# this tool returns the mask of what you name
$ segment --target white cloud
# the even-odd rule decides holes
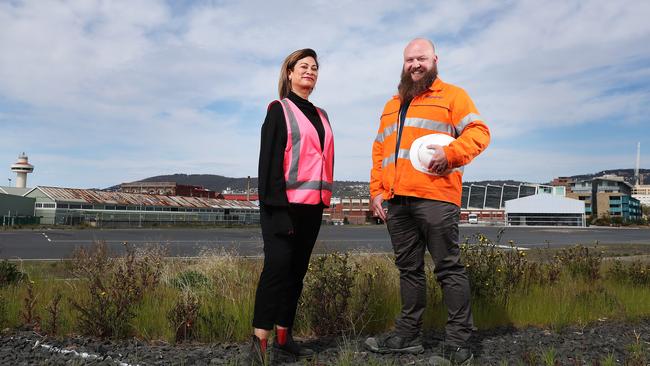
[[[636,132],[648,116],[650,67],[650,28],[645,18],[650,11],[650,3],[634,1],[506,1],[419,2],[400,5],[392,1],[244,2],[199,2],[180,12],[161,1],[33,1],[0,3],[0,161],[11,164],[19,152],[25,150],[37,167],[32,183],[82,186],[103,186],[162,173],[211,173],[234,176],[256,175],[258,133],[267,103],[275,97],[280,62],[291,50],[310,46],[319,52],[322,72],[312,99],[330,113],[336,136],[336,179],[367,180],[370,166],[370,145],[375,136],[380,110],[397,86],[403,47],[415,35],[433,38],[440,56],[440,77],[467,90],[490,125],[494,144],[467,169],[466,179],[515,178],[526,180],[549,180],[554,176],[621,167],[619,157],[580,155],[571,150],[557,151],[557,162],[540,169],[529,164],[539,154],[519,143],[516,151],[508,144],[535,136],[552,141],[554,136],[539,132],[551,127],[588,126],[596,121],[610,120],[612,130],[631,125]],[[650,147],[649,138],[630,132],[630,138]],[[594,145],[607,136],[590,136]]]

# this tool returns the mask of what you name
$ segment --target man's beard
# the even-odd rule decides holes
[[[398,92],[401,102],[410,101],[415,97],[422,93],[429,88],[437,77],[437,66],[435,63],[431,70],[425,72],[419,80],[413,81],[411,73],[404,70],[402,70],[401,79],[398,88]]]

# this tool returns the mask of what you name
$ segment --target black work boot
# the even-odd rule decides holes
[[[301,360],[312,358],[315,354],[315,353],[312,349],[302,346],[293,339],[291,328],[287,329],[276,329],[276,336],[273,343],[274,356],[274,360],[280,359],[285,362],[294,362]],[[285,344],[280,344],[283,340]]]
[[[430,358],[429,363],[430,366],[467,366],[472,364],[473,359],[473,355],[469,347],[460,347],[448,345],[442,346],[442,351],[440,355],[437,355]]]
[[[385,354],[388,353],[405,353],[416,354],[424,352],[424,350],[420,336],[417,335],[409,337],[400,335],[394,332],[392,332],[380,337],[370,337],[366,339],[365,344],[366,348],[373,352]]]
[[[252,335],[250,345],[248,350],[236,365],[240,366],[263,366],[267,364],[267,339],[261,339],[254,335]]]

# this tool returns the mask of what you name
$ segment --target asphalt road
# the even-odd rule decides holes
[[[124,249],[122,243],[126,242],[136,246],[161,245],[167,249],[169,256],[196,256],[207,250],[228,250],[244,256],[258,256],[262,254],[262,244],[260,228],[255,228],[169,229],[46,230],[40,231],[19,230],[11,231],[0,231],[0,258],[19,259],[58,259],[70,257],[75,248],[90,245],[97,241],[104,241],[109,245],[112,252],[120,252]],[[508,227],[503,230],[499,243],[507,245],[511,239],[519,247],[549,246],[553,247],[580,244],[592,245],[596,242],[603,244],[650,244],[650,229],[620,228],[556,228]],[[377,226],[323,226],[315,249],[317,253],[358,250],[376,252],[393,252],[385,226]],[[495,242],[501,227],[468,225],[461,227],[461,238],[469,237],[481,232]]]

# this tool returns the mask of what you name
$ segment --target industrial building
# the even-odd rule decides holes
[[[0,186],[0,226],[8,226],[32,224],[39,224],[39,219],[34,216],[34,210],[35,200],[32,198],[26,198],[22,196],[30,190],[29,188]]]
[[[367,198],[353,198],[349,197],[343,198],[337,198],[333,197],[331,201],[330,207],[325,209],[323,215],[323,220],[326,222],[336,224],[363,224],[373,222],[378,223],[378,217],[373,217],[373,213],[370,207],[370,200]]]
[[[9,226],[29,224],[38,224],[38,219],[34,217],[35,199],[23,197],[19,195],[0,193],[0,225],[5,226]]]
[[[461,209],[469,209],[480,210],[484,209],[491,210],[501,210],[505,208],[505,202],[510,200],[544,193],[553,195],[564,196],[566,192],[565,187],[561,186],[554,186],[535,184],[505,185],[480,185],[472,184],[468,186],[464,185],[462,189]]]
[[[577,226],[584,227],[586,224],[585,203],[579,200],[550,194],[537,194],[531,196],[510,200],[505,203],[505,207],[506,225],[513,226],[527,225],[528,226]]]
[[[120,192],[125,193],[148,194],[174,196],[200,197],[209,198],[218,198],[217,193],[201,186],[187,185],[180,184],[173,182],[133,182],[131,183],[122,183],[120,186]]]
[[[499,225],[505,223],[505,210],[506,202],[516,199],[541,194],[547,194],[559,196],[564,196],[566,192],[566,188],[562,186],[553,186],[536,184],[502,185],[482,185],[473,184],[469,185],[464,185],[462,189],[461,207],[460,222],[469,222],[470,215],[476,216],[479,223]]]
[[[571,192],[567,193],[567,197],[584,201],[585,205],[585,213],[593,218],[606,217],[619,218],[626,222],[640,219],[642,214],[639,200],[632,196],[632,185],[628,183],[621,177],[606,175],[601,177],[597,177],[590,180],[579,181],[571,184]]]
[[[35,216],[41,217],[41,224],[60,224],[67,225],[84,223],[92,226],[103,227],[110,227],[176,224],[210,224],[239,225],[259,223],[259,208],[253,202],[223,200],[211,198],[174,196],[97,191],[93,190],[38,186],[26,193],[25,197],[35,199]]]
[[[647,206],[650,206],[650,185],[635,185],[632,189],[632,197],[638,200],[639,200],[640,204]]]

